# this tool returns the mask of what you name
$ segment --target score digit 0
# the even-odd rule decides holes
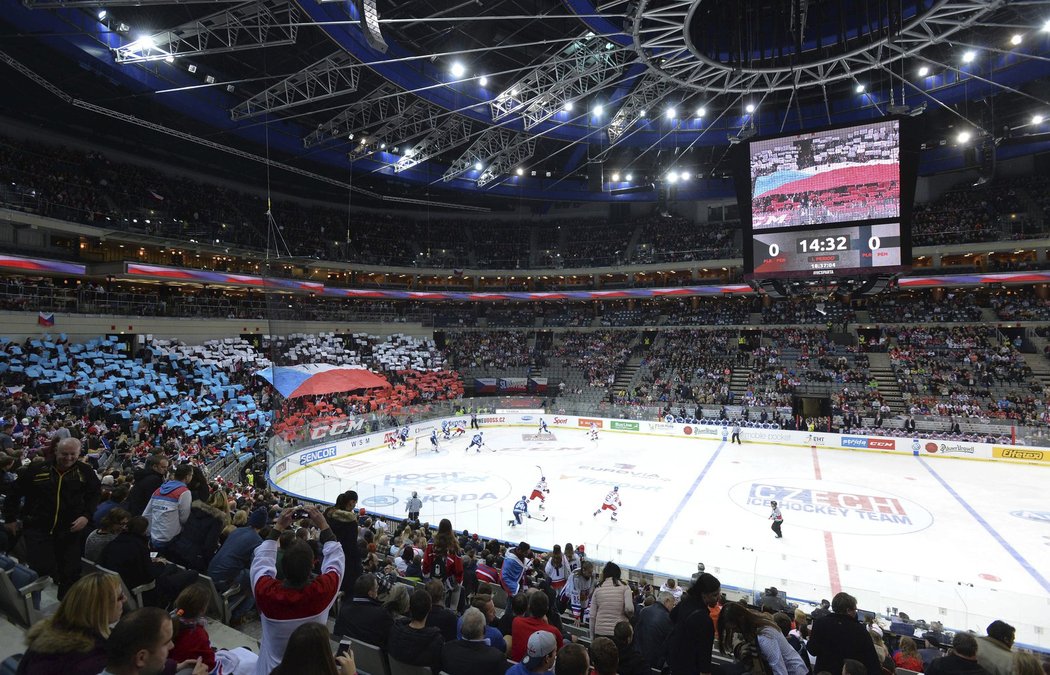
[[[874,250],[879,249],[881,245],[881,241],[878,236],[872,235],[868,241],[868,245],[869,249]]]
[[[780,253],[780,249],[779,245],[775,243],[770,243],[768,249],[770,257],[777,257]]]

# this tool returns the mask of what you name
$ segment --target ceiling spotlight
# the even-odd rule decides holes
[[[1050,19],[1049,19],[1043,24],[1042,31],[1046,32],[1050,33]]]
[[[360,145],[366,145],[367,143],[367,138],[363,137],[360,140]]]
[[[97,17],[99,21],[103,21],[106,19],[107,15],[107,10],[103,9],[102,9],[97,12]]]
[[[197,67],[195,64],[191,64],[187,66],[187,71],[192,74],[197,72]]]
[[[859,94],[863,93],[865,90],[865,85],[861,83],[858,83],[855,88],[855,92]]]
[[[628,173],[627,175],[626,173],[625,180],[628,182],[632,181],[633,177],[634,176],[630,173]]]
[[[483,87],[488,85],[488,80],[487,76],[482,75],[479,79],[479,85]]]
[[[479,171],[481,171],[483,167],[482,163],[479,161],[474,164],[474,168]]]
[[[925,77],[929,74],[930,70],[928,66],[922,66],[918,69],[918,73],[919,77]]]
[[[452,64],[450,71],[453,77],[458,79],[463,77],[465,74],[465,67],[462,63],[457,61]]]
[[[603,106],[600,104],[596,104],[593,108],[593,114],[596,116],[601,116],[603,113]]]
[[[647,116],[647,112],[646,110],[642,110],[641,112],[640,110],[640,116],[641,118],[645,118]]]
[[[566,112],[571,112],[573,109],[573,103],[572,101],[568,101],[564,104],[563,109]]]
[[[666,178],[667,182],[673,184],[677,182],[678,178],[678,174],[674,171],[667,172]]]
[[[144,35],[138,39],[134,45],[134,48],[143,51],[149,50],[155,48],[156,44],[152,36],[150,35]]]
[[[381,150],[385,150],[386,149],[386,145],[385,142],[380,144],[380,148]]]
[[[1024,37],[1020,34],[1015,34],[1010,38],[1010,43],[1015,46],[1020,45]]]
[[[962,59],[964,63],[969,63],[973,62],[976,57],[976,52],[972,50],[967,50],[963,55]]]
[[[394,146],[393,149],[393,153],[397,154],[398,152],[399,154],[399,148],[398,146]]]
[[[667,119],[675,119],[677,115],[675,108],[671,107],[666,110],[665,114]]]
[[[963,131],[958,134],[957,139],[958,143],[963,144],[967,143],[970,140],[971,136],[970,132],[966,131]]]
[[[525,175],[524,174],[524,169],[520,167],[516,169],[516,175],[521,176]]]
[[[164,61],[169,64],[174,63],[175,59],[174,56],[169,54],[169,55],[165,56]]]
[[[745,110],[749,114],[754,112],[755,108],[754,104],[748,104],[746,105]]]
[[[697,109],[696,113],[697,117],[702,117],[706,115],[706,108],[702,106]]]
[[[354,135],[353,133],[349,133],[348,138],[349,140],[353,140],[354,139]]]
[[[620,178],[620,174],[618,173],[613,173],[611,177],[612,181],[615,182],[619,182]]]
[[[690,172],[686,171],[682,171],[680,174],[680,179],[683,181],[688,181],[691,177],[691,176]]]
[[[510,91],[510,95],[514,97],[518,96],[519,91],[515,88],[512,88]]]
[[[1044,117],[1041,115],[1037,114],[1032,117],[1031,122],[1033,125],[1037,125],[1042,123],[1044,121]]]
[[[214,84],[216,80],[215,76],[211,75],[207,75],[205,78],[205,83],[208,84]]]

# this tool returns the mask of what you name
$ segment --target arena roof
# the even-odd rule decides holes
[[[246,2],[197,2],[185,0],[0,0],[4,88],[21,96],[4,96],[5,113],[139,148],[163,157],[217,163],[210,143],[278,161],[301,172],[290,181],[321,175],[336,186],[355,185],[365,197],[498,207],[509,197],[549,200],[655,200],[667,171],[682,170],[697,178],[676,188],[676,198],[728,197],[726,154],[731,142],[749,136],[897,114],[923,115],[926,172],[962,167],[970,147],[1006,156],[1042,150],[1049,116],[1050,7],[1045,2],[997,0],[604,0],[468,0],[464,2],[364,0],[250,0]],[[364,7],[377,12],[378,38],[359,19]]]

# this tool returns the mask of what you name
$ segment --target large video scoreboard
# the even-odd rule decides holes
[[[910,118],[892,118],[858,124],[830,127],[803,133],[757,138],[739,148],[735,163],[737,191],[743,219],[745,276],[750,280],[827,276],[858,276],[906,272],[911,263],[910,223],[917,167],[917,148]]]

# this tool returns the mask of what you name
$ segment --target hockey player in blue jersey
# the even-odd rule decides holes
[[[539,428],[537,433],[542,433],[551,434],[544,419],[540,418],[539,423]]]
[[[433,452],[439,452],[437,432],[436,429],[431,432],[430,440]]]
[[[476,452],[480,453],[480,448],[484,445],[482,437],[482,432],[479,431],[478,433],[474,435],[469,446],[465,450],[467,453],[472,448],[476,447],[477,448]]]
[[[514,519],[509,521],[508,524],[512,527],[522,524],[523,518],[528,516],[528,499],[523,495],[520,500],[517,501],[513,507],[513,511]]]
[[[409,426],[404,426],[400,432],[400,441],[399,445],[403,447],[406,443],[409,437]]]
[[[443,420],[441,426],[442,433],[444,440],[450,440],[450,430],[449,423],[447,420]]]

